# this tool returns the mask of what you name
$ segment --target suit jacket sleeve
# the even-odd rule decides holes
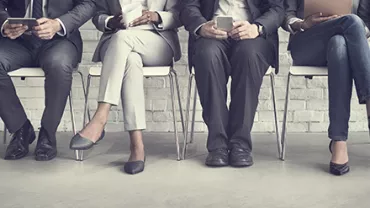
[[[4,22],[8,19],[9,15],[7,11],[6,10],[8,6],[8,1],[10,0],[0,0],[0,26],[4,24]]]
[[[297,0],[285,0],[284,7],[285,5],[285,16],[282,27],[287,31],[289,31],[289,21],[294,18],[297,18],[297,13],[298,7]]]
[[[264,27],[267,34],[271,34],[276,33],[278,29],[281,25],[284,17],[284,0],[268,0],[269,8],[265,13],[254,21],[255,23],[259,23],[260,24]]]
[[[157,12],[160,16],[162,20],[162,23],[155,28],[160,31],[161,31],[179,28],[181,25],[181,23],[179,19],[179,8],[178,4],[179,0],[167,0],[166,3],[166,5],[164,11],[157,11]]]
[[[95,26],[99,31],[107,33],[112,33],[117,31],[115,30],[107,30],[106,28],[106,24],[107,18],[114,14],[109,14],[109,10],[108,5],[106,0],[97,0],[96,2],[96,6],[97,12],[94,16],[92,20],[92,21]]]
[[[206,18],[201,14],[200,7],[200,0],[181,0],[180,6],[181,8],[180,15],[180,19],[181,21],[184,25],[186,30],[190,32],[192,34],[194,34],[199,27],[203,24],[207,22]]]
[[[369,38],[369,34],[370,36],[368,29],[370,29],[370,1],[368,0],[361,0],[358,11],[358,15],[365,23],[367,27],[368,36]]]
[[[95,0],[75,0],[75,6],[72,10],[65,14],[59,17],[59,18],[63,23],[64,24],[66,29],[67,37],[75,31],[77,30],[92,17],[95,11]],[[102,0],[97,0],[100,1]]]

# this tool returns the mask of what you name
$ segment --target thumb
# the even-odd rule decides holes
[[[42,24],[46,23],[46,22],[50,20],[47,18],[41,18],[37,20],[37,23],[41,25]]]

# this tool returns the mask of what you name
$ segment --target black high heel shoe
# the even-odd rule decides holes
[[[86,150],[90,149],[99,142],[104,139],[105,134],[105,130],[104,129],[100,137],[95,143],[88,139],[83,137],[78,133],[71,139],[70,145],[70,149],[75,150]]]
[[[330,163],[330,170],[329,168],[330,173],[334,175],[339,176],[347,174],[350,170],[350,168],[348,164],[348,162],[344,164],[338,164],[331,162]],[[329,144],[329,150],[331,154],[332,152],[332,148],[333,140],[331,140],[331,142]]]
[[[144,171],[145,166],[146,156],[144,156],[144,161],[134,161],[125,163],[124,167],[124,171],[128,174],[137,174]]]

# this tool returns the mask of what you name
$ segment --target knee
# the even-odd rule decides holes
[[[0,57],[0,76],[7,76],[7,71],[9,71],[10,66],[8,62],[7,61]]]
[[[346,15],[340,18],[344,19],[343,20],[347,22],[351,25],[353,25],[364,30],[364,23],[362,19],[357,15],[353,14],[348,14],[350,15]]]
[[[335,35],[329,40],[328,45],[328,57],[330,57],[333,55],[337,58],[341,59],[347,57],[347,46],[345,37],[341,35]]]
[[[62,77],[72,77],[72,73],[74,68],[74,65],[72,60],[73,58],[68,56],[67,54],[57,54],[59,55],[49,57],[49,58],[42,63],[41,66],[44,70],[46,76],[50,76],[59,78]]]
[[[245,40],[241,41],[236,45],[233,53],[234,55],[234,57],[238,57],[237,60],[240,61],[244,61],[257,60],[257,59],[259,55],[259,49],[256,45],[253,40]]]
[[[201,39],[196,42],[196,48],[194,56],[194,60],[195,64],[199,63],[200,61],[201,63],[208,62],[212,62],[212,60],[216,60],[220,58],[222,55],[223,51],[218,44],[212,44],[212,41],[209,39]]]

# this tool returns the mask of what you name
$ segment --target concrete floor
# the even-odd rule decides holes
[[[85,162],[75,162],[73,152],[68,149],[70,134],[64,133],[58,135],[59,158],[50,162],[35,162],[31,156],[19,161],[8,161],[0,160],[0,208],[44,207],[49,208],[101,208],[129,207],[146,208],[195,208],[199,207],[220,208],[230,207],[237,208],[251,207],[272,208],[278,207],[285,208],[347,208],[352,207],[361,208],[370,207],[370,141],[368,133],[353,134],[349,145],[352,171],[349,175],[342,177],[334,177],[327,173],[329,154],[327,149],[328,141],[325,134],[288,134],[288,143],[287,159],[284,163],[277,159],[275,141],[273,135],[254,135],[254,151],[255,165],[247,169],[224,168],[218,169],[207,168],[203,165],[206,155],[204,134],[197,134],[195,144],[190,146],[187,160],[179,162],[175,161],[175,148],[171,134],[146,134],[147,164],[145,172],[134,176],[127,175],[121,172],[124,162],[128,157],[128,136],[118,133],[108,133],[105,140],[91,151],[87,151]],[[3,157],[6,146],[0,144],[0,153]],[[34,144],[30,149],[33,153]]]

